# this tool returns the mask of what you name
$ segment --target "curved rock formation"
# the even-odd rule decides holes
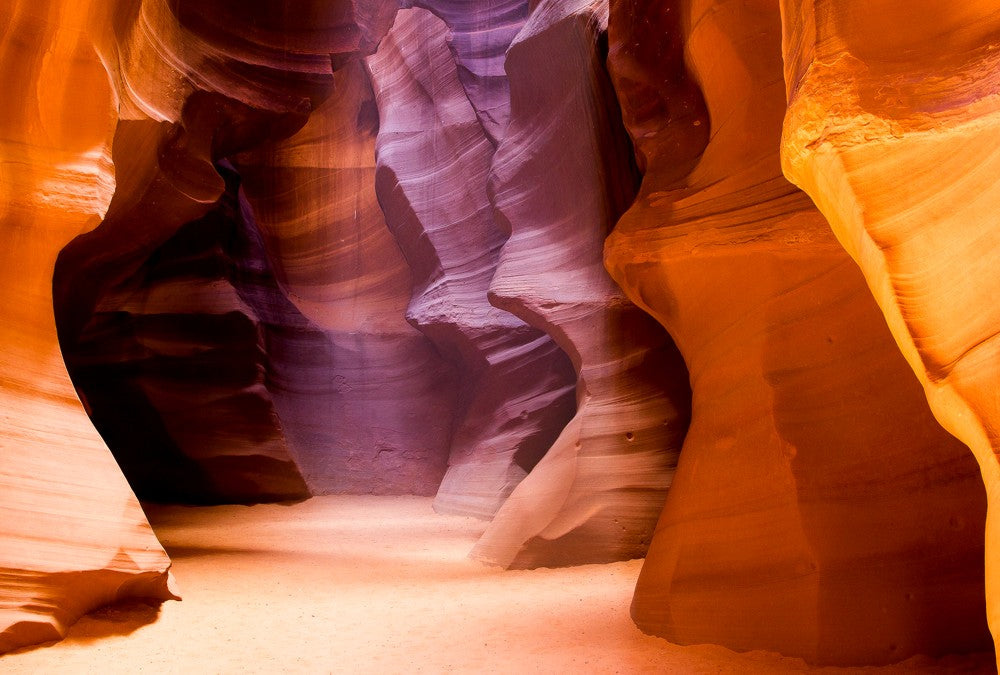
[[[202,92],[189,98],[180,121],[174,124],[141,120],[120,122],[112,155],[121,178],[103,224],[75,240],[61,253],[54,280],[60,336],[79,382],[107,439],[145,497],[190,498],[197,501],[254,501],[269,497],[303,496],[304,486],[282,443],[264,384],[253,313],[224,281],[195,294],[191,290],[207,283],[199,274],[228,275],[197,268],[197,250],[179,250],[176,233],[189,223],[190,233],[178,240],[195,249],[200,238],[198,222],[211,231],[216,221],[232,221],[237,210],[233,194],[227,207],[220,205],[227,186],[214,161],[272,133],[286,133],[305,118],[254,109],[216,94]],[[138,392],[123,405],[117,403],[122,386]],[[146,424],[135,425],[134,413]],[[152,474],[153,487],[143,478]],[[117,333],[119,345],[109,342]]]
[[[178,122],[190,98],[198,92],[217,92],[240,104],[266,111],[308,113],[317,101],[329,94],[331,70],[358,56],[372,52],[392,23],[397,0],[345,0],[297,2],[293,11],[283,2],[258,3],[250,6],[236,0],[135,0],[101,3],[102,21],[114,30],[108,39],[98,41],[98,49],[115,82],[120,118]]]
[[[942,654],[980,649],[986,637],[981,587],[983,494],[967,451],[936,424],[853,264],[840,248],[809,199],[781,176],[778,153],[784,104],[779,53],[780,21],[777,4],[695,1],[668,5],[631,0],[617,3],[612,20],[610,65],[626,108],[625,117],[646,171],[640,194],[607,243],[606,263],[630,296],[672,332],[690,370],[693,395],[692,421],[674,481],[636,589],[632,612],[639,627],[682,644],[712,642],[738,650],[767,649],[825,664],[881,664],[919,654]],[[665,33],[671,40],[659,49],[644,47]],[[685,68],[704,94],[704,113]]]
[[[577,413],[542,460],[510,496],[472,553],[475,557],[507,567],[551,566],[642,557],[670,482],[678,448],[687,424],[688,397],[685,368],[665,331],[624,297],[602,266],[601,252],[606,234],[633,196],[635,172],[599,45],[607,20],[607,6],[600,2],[540,2],[507,54],[507,71],[511,89],[511,122],[494,158],[492,183],[497,219],[511,230],[490,289],[492,302],[549,334],[571,359],[578,374]]]
[[[334,76],[336,94],[316,110],[305,127],[287,140],[262,146],[237,158],[247,198],[252,206],[281,287],[298,310],[323,332],[328,345],[319,350],[305,342],[272,355],[284,362],[285,374],[272,382],[279,411],[300,468],[314,494],[337,492],[435,494],[444,473],[452,430],[453,374],[430,343],[403,320],[411,284],[411,271],[386,226],[375,195],[375,142],[379,124],[372,89],[362,63],[356,60],[345,64]]]
[[[149,293],[135,275],[183,223],[195,233],[221,219],[253,239],[260,226],[267,255],[254,260],[227,251],[232,265],[249,264],[256,269],[232,270],[223,299],[184,298],[203,307],[187,306],[192,330],[219,330],[206,322],[213,315],[233,337],[212,362],[206,349],[171,354],[173,367],[145,382],[147,417],[171,439],[159,463],[146,461],[145,470],[165,482],[164,461],[173,462],[172,475],[191,471],[205,475],[198,500],[254,500],[298,496],[304,492],[298,470],[312,493],[355,492],[433,494],[441,480],[451,428],[448,371],[428,343],[402,321],[402,301],[409,291],[409,272],[385,228],[372,191],[375,119],[371,90],[356,57],[373,48],[392,13],[366,4],[370,16],[351,16],[347,4],[333,4],[324,17],[314,17],[326,35],[322,40],[298,17],[286,17],[283,41],[247,26],[263,17],[254,15],[223,24],[200,7],[181,5],[166,15],[155,14],[156,5],[143,6],[134,25],[118,29],[121,58],[145,54],[148,40],[177,40],[156,53],[181,52],[186,59],[141,76],[165,78],[147,98],[131,92],[142,114],[163,114],[173,103],[150,103],[156,93],[188,91],[178,121],[159,123],[144,119],[122,124],[131,133],[115,145],[134,182],[120,188],[110,214],[98,232],[67,250],[59,285],[67,288],[65,335],[72,341],[98,297],[119,322],[125,307],[106,298],[116,284]],[[228,157],[237,165],[248,200],[242,207],[220,205],[225,187],[218,164]],[[120,413],[96,411],[104,427],[128,434]],[[93,380],[107,383],[108,372],[93,362]],[[153,35],[143,31],[156,19],[166,27]],[[212,424],[224,407],[232,424]],[[219,343],[220,335],[201,335],[203,344]],[[162,359],[145,362],[146,370],[162,368]],[[182,338],[193,344],[200,340],[191,332]],[[124,437],[133,448],[138,442],[133,433]],[[88,285],[75,281],[87,269]],[[125,79],[134,60],[122,64]]]
[[[104,68],[86,36],[100,31],[90,2],[66,3],[45,0],[31,3],[13,2],[0,9],[0,79],[7,98],[20,104],[3,106],[0,122],[0,338],[0,584],[0,651],[62,637],[70,624],[90,609],[119,599],[138,597],[163,600],[174,596],[169,587],[169,561],[149,527],[136,500],[76,396],[60,354],[52,306],[52,275],[58,253],[69,240],[99,224],[116,184],[109,151],[116,124],[114,101]]]
[[[813,197],[845,248],[860,266],[904,356],[919,379],[937,420],[971,448],[979,462],[991,508],[986,535],[986,584],[990,624],[1000,645],[1000,522],[995,511],[1000,493],[1000,400],[996,395],[1000,346],[1000,308],[994,300],[1000,290],[1000,232],[996,224],[1000,186],[995,178],[1000,168],[1000,57],[997,50],[1000,15],[994,2],[982,1],[954,4],[889,0],[877,3],[877,15],[854,1],[832,6],[806,0],[782,1],[785,23],[784,55],[789,104],[781,150],[785,173]]]
[[[529,0],[400,0],[401,7],[421,7],[434,13],[447,24],[449,31],[447,43],[454,56],[458,77],[485,133],[495,146],[506,130],[509,117],[509,88],[504,67],[506,51],[528,17]]]
[[[377,191],[388,224],[412,268],[417,285],[405,316],[430,339],[455,366],[460,379],[449,467],[435,501],[436,510],[491,518],[513,489],[540,459],[573,413],[573,372],[568,360],[550,338],[506,311],[490,306],[487,294],[505,237],[495,223],[487,192],[487,179],[494,150],[464,90],[446,41],[447,26],[425,9],[400,10],[393,28],[369,61],[381,119],[378,141]]]
[[[93,315],[76,338],[64,335],[63,348],[68,367],[93,419],[139,497],[164,502],[249,502],[306,497],[308,490],[290,456],[268,386],[273,380],[269,328],[276,323],[292,336],[308,330],[308,322],[287,309],[280,317],[273,317],[287,303],[275,283],[253,225],[241,218],[236,174],[223,169],[228,190],[209,214],[182,226],[167,242],[153,251],[128,279],[102,294]],[[81,288],[95,250],[83,254],[77,241],[69,250],[56,279],[69,279],[72,288]],[[81,303],[68,292],[60,307],[79,307]],[[66,269],[72,256],[74,269]]]

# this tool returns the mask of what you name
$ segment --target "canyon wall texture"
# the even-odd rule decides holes
[[[253,232],[240,224],[236,176],[229,171],[225,191],[203,216],[183,224],[169,218],[184,211],[178,194],[151,187],[131,205],[126,202],[128,183],[121,186],[100,229],[73,242],[63,251],[56,269],[56,310],[66,362],[96,424],[140,498],[167,501],[257,501],[268,498],[296,498],[308,494],[300,473],[291,460],[267,385],[268,358],[261,346],[264,325],[252,297],[241,297],[243,268],[253,264],[250,252]],[[150,157],[136,151],[138,124],[122,122],[123,131],[118,138],[118,168],[126,175],[140,175],[143,169],[129,160],[147,161]],[[130,232],[161,232],[161,240],[140,246]],[[282,298],[271,280],[270,306]],[[161,210],[156,207],[173,197],[174,210]],[[263,257],[258,245],[255,260]]]
[[[541,458],[572,414],[574,374],[568,359],[548,336],[505,311],[489,304],[488,291],[505,237],[496,224],[486,190],[494,147],[469,92],[465,89],[448,43],[448,25],[425,9],[400,10],[391,32],[369,60],[380,116],[377,189],[389,228],[409,261],[417,283],[405,316],[453,363],[460,378],[456,421],[448,469],[435,500],[436,510],[491,518],[509,494]],[[488,100],[479,104],[493,116],[504,116],[502,104]],[[484,85],[471,90],[485,98]]]
[[[183,5],[168,13],[156,3],[146,3],[132,20],[116,26],[124,80],[132,76],[132,68],[154,68],[127,82],[135,120],[123,121],[116,149],[133,182],[119,188],[109,216],[91,238],[78,240],[65,252],[57,287],[67,289],[60,313],[69,361],[105,435],[121,440],[120,460],[135,484],[143,479],[142,495],[205,501],[256,501],[337,492],[434,494],[446,465],[454,397],[451,367],[401,317],[411,273],[388,232],[374,196],[374,140],[378,120],[361,57],[373,50],[392,21],[395,8],[387,3],[335,4],[311,16],[270,16],[263,7],[241,18],[236,8]],[[148,423],[138,430],[133,420],[107,404],[123,390],[105,391],[125,370],[127,389]],[[178,237],[210,246],[214,264],[201,264],[177,246]],[[136,349],[122,361],[120,345],[108,346],[109,320]],[[185,99],[157,100],[181,88]],[[104,341],[105,352],[93,349],[94,338]],[[166,81],[146,91],[153,76]],[[167,43],[151,55],[152,40]],[[144,32],[156,20],[155,35]]]
[[[270,358],[281,363],[283,373],[271,380],[283,425],[298,464],[314,494],[341,492],[435,494],[445,468],[453,421],[455,373],[430,342],[405,321],[404,314],[411,290],[411,271],[386,225],[375,194],[375,143],[379,119],[369,78],[360,58],[349,61],[334,73],[334,94],[312,114],[307,124],[289,139],[264,145],[235,159],[281,288],[298,311],[318,330],[321,343],[294,339],[295,329],[281,329],[267,348]]]
[[[508,567],[556,566],[643,556],[669,485],[689,412],[685,369],[668,334],[624,297],[603,268],[601,251],[605,237],[634,194],[635,173],[614,95],[604,67],[600,43],[607,24],[607,5],[600,2],[540,2],[508,52],[506,66],[511,89],[510,124],[493,160],[491,186],[497,218],[510,232],[490,287],[491,301],[551,335],[570,357],[577,372],[577,412],[547,454],[510,496],[472,553],[475,558]]]
[[[98,225],[115,191],[115,171],[110,158],[117,117],[106,73],[86,36],[101,28],[92,24],[91,3],[14,2],[0,10],[0,81],[8,99],[20,105],[4,105],[0,120],[0,386],[0,653],[35,642],[59,639],[80,615],[105,603],[135,597],[162,599],[174,597],[168,573],[169,563],[118,467],[78,400],[62,360],[52,308],[52,279],[58,253],[72,238]],[[83,88],[89,96],[76,95]]]
[[[996,338],[1000,310],[992,300],[1000,286],[1000,236],[996,228],[998,189],[1000,102],[997,53],[1000,13],[993,2],[973,2],[954,7],[926,3],[880,2],[876,20],[860,22],[853,2],[838,6],[809,1],[783,2],[785,71],[789,102],[781,154],[786,174],[814,198],[846,250],[860,266],[904,356],[919,379],[938,421],[969,446],[979,461],[991,509],[986,532],[986,577],[989,619],[995,636],[1000,635],[1000,526],[996,513],[1000,476],[997,457],[1000,410],[996,382],[1000,343]]]
[[[640,194],[607,243],[607,263],[622,287],[672,333],[689,368],[693,393],[692,423],[666,504],[637,586],[631,612],[640,628],[682,644],[719,643],[738,650],[771,649],[827,664],[885,664],[918,653],[941,654],[982,648],[985,639],[982,575],[984,504],[978,473],[969,451],[937,425],[856,268],[808,197],[785,180],[778,159],[785,108],[779,7],[774,3],[692,2],[669,6],[631,0],[614,5],[609,62],[638,154],[647,169]],[[653,49],[657,34],[670,36],[666,45]]]
[[[472,557],[511,569],[646,558],[631,608],[639,628],[678,643],[772,650],[820,664],[887,664],[918,654],[940,655],[989,648],[987,617],[999,626],[997,519],[985,513],[1000,486],[994,292],[1000,240],[995,233],[1000,15],[991,2],[756,0],[347,0],[296,3],[223,0],[12,1],[0,13],[0,304],[0,651],[59,637],[86,610],[124,598],[171,599],[169,564],[135,498],[197,503],[287,500],[328,493],[434,494],[436,510],[491,519]]]

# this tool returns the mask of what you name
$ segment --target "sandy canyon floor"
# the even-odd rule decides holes
[[[414,672],[561,673],[778,673],[808,670],[801,661],[763,652],[737,654],[716,646],[678,647],[639,632],[628,618],[628,604],[642,561],[569,568],[506,572],[471,561],[466,555],[485,526],[480,520],[434,514],[429,497],[320,497],[292,505],[233,506],[208,508],[147,506],[149,518],[174,562],[173,570],[185,600],[152,607],[141,603],[105,608],[83,618],[60,644],[25,650],[0,658],[0,673],[408,673]],[[820,669],[815,672],[916,673],[990,672],[994,667],[991,653],[935,661],[919,657],[894,667],[875,670]]]

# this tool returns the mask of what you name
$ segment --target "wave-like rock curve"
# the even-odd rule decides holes
[[[983,496],[969,452],[937,426],[857,271],[810,200],[782,177],[778,154],[784,105],[778,7],[724,1],[676,3],[667,12],[654,2],[620,2],[612,19],[610,64],[626,110],[624,115],[647,170],[639,196],[607,242],[608,268],[632,297],[672,332],[689,368],[693,393],[692,420],[671,490],[636,588],[631,612],[640,628],[681,644],[712,642],[740,650],[767,649],[825,664],[881,664],[920,654],[942,654],[981,648],[985,637],[981,585]],[[658,51],[650,46],[660,34],[670,38]]]
[[[569,355],[577,372],[577,413],[539,464],[513,492],[473,551],[474,557],[507,567],[551,566],[642,557],[671,481],[680,442],[686,430],[689,403],[685,368],[668,334],[626,298],[601,265],[604,238],[633,197],[636,176],[614,95],[604,69],[600,44],[607,20],[607,5],[599,2],[540,2],[507,54],[507,70],[512,96],[510,125],[494,157],[492,183],[496,216],[511,232],[490,288],[492,302],[545,332]]]

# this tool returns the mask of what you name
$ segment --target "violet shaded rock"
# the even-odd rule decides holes
[[[492,184],[497,218],[511,231],[491,286],[491,301],[551,335],[570,357],[577,372],[577,413],[539,464],[514,491],[473,551],[474,557],[507,567],[533,567],[609,561],[643,556],[668,490],[687,422],[689,406],[686,370],[668,334],[626,298],[604,270],[602,259],[604,239],[633,196],[637,177],[613,92],[602,62],[600,44],[607,20],[607,5],[599,2],[541,2],[508,52],[507,69],[512,95],[511,124],[494,157]]]
[[[291,448],[312,493],[434,494],[445,470],[451,433],[455,390],[452,370],[427,339],[405,321],[404,314],[410,294],[411,271],[386,225],[375,195],[375,141],[379,123],[367,74],[360,62],[351,61],[333,75],[337,93],[318,108],[299,132],[283,141],[263,145],[235,159],[244,180],[244,190],[278,282],[293,307],[319,331],[314,340],[297,341],[277,328],[268,343],[274,371],[269,383]]]
[[[493,148],[460,82],[453,58],[446,44],[447,29],[443,22],[424,9],[401,10],[392,30],[369,61],[381,117],[378,141],[377,190],[388,224],[413,270],[416,287],[405,316],[434,342],[443,355],[455,364],[460,379],[449,467],[434,505],[439,511],[491,517],[513,489],[541,457],[572,413],[572,371],[568,360],[551,339],[513,315],[490,305],[487,295],[505,237],[494,221],[486,187]]]

